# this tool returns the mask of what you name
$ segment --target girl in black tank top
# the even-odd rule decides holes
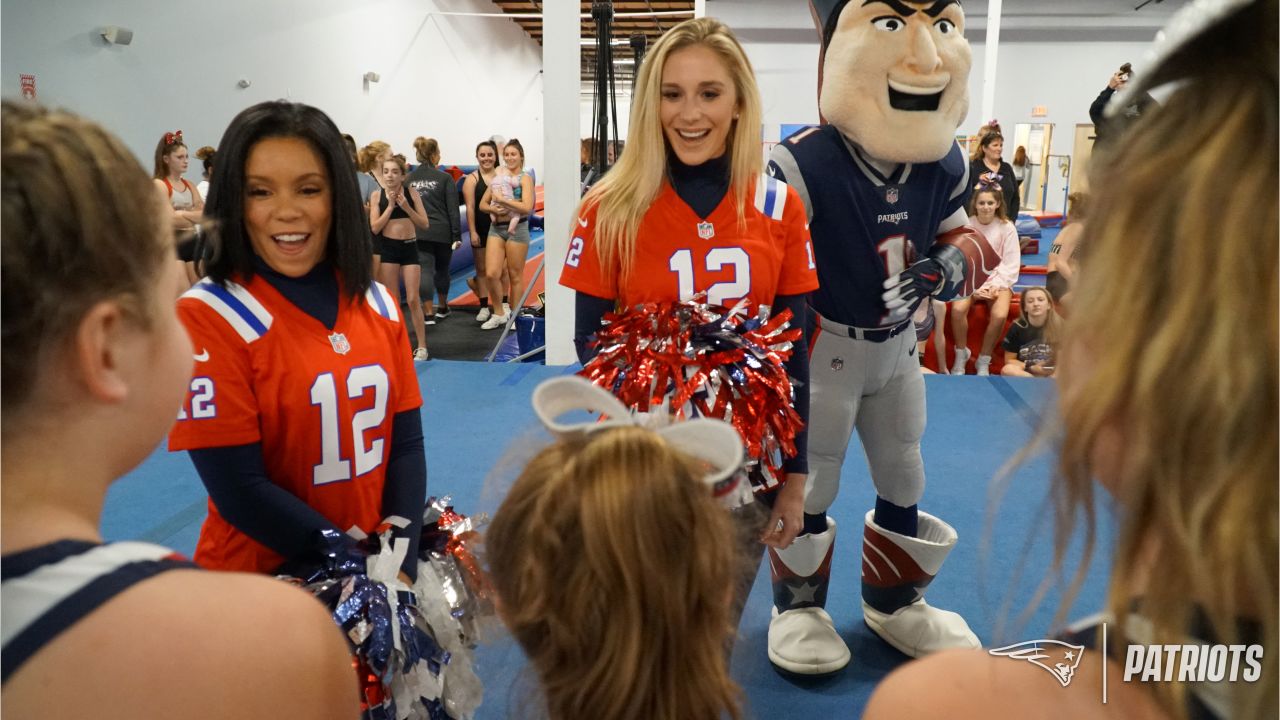
[[[389,220],[393,220],[399,218],[411,219],[407,212],[402,208],[397,205],[392,210]],[[388,203],[387,193],[384,191],[381,195],[378,205],[378,211],[379,215],[386,211]],[[403,186],[401,191],[404,192]]]
[[[467,211],[475,220],[475,228],[481,242],[487,238],[491,224],[491,216],[487,213],[479,212],[477,207],[479,198],[483,197],[488,188],[488,184],[485,180],[481,171],[477,170],[474,174],[476,178],[475,195],[467,207]]]
[[[486,140],[476,146],[476,157],[478,169],[472,174],[474,178],[470,196],[466,196],[466,181],[463,187],[475,267],[475,276],[467,280],[468,287],[476,294],[481,308],[475,319],[480,322],[487,321],[491,317],[490,298],[494,299],[496,307],[501,308],[501,299],[505,292],[501,285],[495,289],[486,278],[485,248],[491,225],[491,218],[488,213],[480,212],[478,206],[480,200],[488,190],[488,184],[483,173],[487,169],[492,172],[496,171],[497,160],[497,147],[492,141]]]

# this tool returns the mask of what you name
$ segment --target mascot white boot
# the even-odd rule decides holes
[[[811,9],[823,39],[818,96],[825,125],[795,133],[773,149],[768,169],[800,192],[809,220],[821,288],[812,295],[811,407],[805,531],[788,550],[769,552],[775,599],[768,644],[770,661],[787,672],[812,675],[836,672],[850,661],[850,652],[824,608],[832,569],[849,567],[833,555],[836,523],[825,516],[835,498],[846,448],[857,429],[877,492],[876,507],[863,518],[862,604],[865,623],[891,646],[913,657],[948,648],[975,648],[981,644],[960,615],[929,606],[922,596],[958,539],[951,525],[917,509],[925,488],[920,446],[925,422],[925,399],[911,324],[912,311],[932,297],[944,301],[971,294],[1000,260],[982,236],[967,225],[965,208],[971,189],[967,159],[953,138],[968,109],[967,84],[971,61],[960,3],[953,0],[811,0]]]

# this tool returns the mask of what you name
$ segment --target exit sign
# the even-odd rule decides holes
[[[1032,110],[1032,117],[1046,117],[1048,113],[1046,106],[1034,106]]]

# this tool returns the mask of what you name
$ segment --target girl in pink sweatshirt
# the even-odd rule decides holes
[[[967,314],[973,301],[987,302],[990,306],[990,317],[975,366],[977,375],[988,375],[992,351],[1004,328],[1012,295],[1012,288],[1020,273],[1021,253],[1016,229],[1007,216],[1000,186],[992,184],[981,186],[972,197],[969,212],[969,224],[983,234],[1002,259],[1000,264],[981,287],[970,297],[952,302],[950,310],[953,334],[957,347],[951,374],[963,375],[971,352],[965,345],[968,331]]]

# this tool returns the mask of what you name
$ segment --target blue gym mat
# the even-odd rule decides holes
[[[1051,592],[1049,604],[1035,611],[1024,626],[996,633],[1000,621],[1010,625],[1043,578],[1052,552],[1052,520],[1046,504],[1049,466],[1044,456],[1025,463],[1010,478],[999,506],[991,501],[992,477],[1026,444],[1052,397],[1052,383],[1038,379],[926,376],[929,421],[923,444],[928,486],[920,509],[937,514],[957,528],[961,540],[927,594],[930,604],[962,613],[987,647],[1047,637],[1060,592]],[[549,439],[536,425],[527,399],[538,381],[573,370],[532,364],[498,365],[464,362],[433,361],[416,366],[425,401],[423,413],[431,495],[451,495],[459,511],[472,515],[495,510],[522,461]],[[875,500],[861,450],[851,445],[832,516],[840,524],[828,608],[853,652],[852,665],[830,679],[802,684],[775,673],[765,654],[771,596],[767,566],[758,575],[743,617],[733,657],[733,675],[746,694],[748,717],[854,718],[859,715],[876,683],[907,659],[873,635],[862,622],[859,601],[860,542],[863,516]],[[163,447],[112,487],[106,502],[101,529],[108,540],[139,539],[164,544],[191,555],[205,514],[206,495],[185,453],[169,454]],[[480,649],[476,662],[487,696],[476,718],[484,720],[512,717],[528,700],[531,680],[518,647],[505,635]],[[1107,511],[1099,511],[1099,553],[1070,616],[1077,617],[1102,607],[1113,535]],[[1079,541],[1070,554],[1073,561],[1079,556]],[[1001,603],[1009,598],[1012,610],[1002,611]]]

